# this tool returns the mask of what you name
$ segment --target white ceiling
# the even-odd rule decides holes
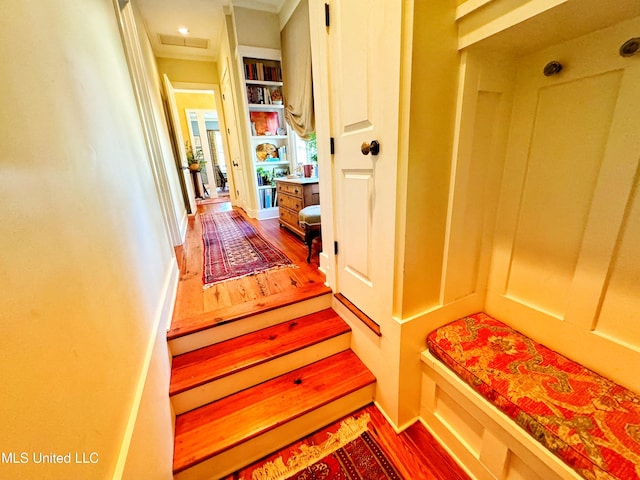
[[[278,13],[285,0],[136,0],[131,0],[142,17],[154,52],[157,57],[179,58],[208,61],[216,61],[224,18],[224,10],[232,5]],[[202,48],[185,46],[163,45],[160,40],[160,35],[180,37],[179,27],[186,27],[190,30],[185,43],[199,43],[198,39],[208,39],[208,48]],[[193,38],[195,42],[189,42],[188,38]]]

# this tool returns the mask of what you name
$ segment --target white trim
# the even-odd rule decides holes
[[[255,58],[268,60],[281,61],[281,51],[277,49],[273,49],[267,48],[257,47],[242,45],[238,45],[236,50],[241,62],[243,57]]]
[[[476,11],[476,10],[493,1],[494,0],[469,0],[464,3],[460,4],[456,9],[456,20],[459,20],[467,15]]]
[[[200,146],[204,156],[205,164],[205,170],[208,181],[208,187],[209,198],[217,198],[217,182],[215,173],[213,169],[213,155],[210,148],[205,119],[204,118],[204,113],[214,113],[216,116],[216,122],[220,125],[218,119],[219,117],[217,108],[209,109],[205,109],[185,108],[185,115],[191,143],[194,149],[196,147],[195,136],[193,130],[192,121],[189,115],[195,114],[199,130]],[[214,107],[216,106],[214,92],[211,91],[207,93],[198,93],[209,95],[214,98]]]
[[[378,402],[374,401],[373,403],[387,421],[388,423],[393,429],[396,434],[400,434],[416,422],[421,420],[419,416],[416,416],[399,426],[398,427],[395,423]]]
[[[169,330],[176,298],[179,276],[179,270],[175,261],[170,261],[168,270],[166,274],[155,317],[146,348],[143,362],[131,405],[127,422],[116,463],[112,479],[121,479],[125,469],[128,454],[146,382],[159,329],[163,325],[165,330]]]
[[[186,210],[187,209],[184,209],[182,219],[180,220],[179,227],[180,243],[181,245],[185,243],[186,241],[186,236],[188,225],[188,221],[189,215]]]
[[[469,473],[472,478],[501,478],[500,473],[507,470],[514,457],[518,457],[531,467],[536,479],[581,479],[576,471],[527,433],[510,418],[474,390],[426,349],[421,355],[423,374],[420,418],[428,429],[459,465]],[[460,419],[455,422],[450,422],[446,419],[458,408],[481,427],[481,432],[475,432],[478,438],[470,439]],[[496,462],[493,454],[499,447],[509,453],[501,458],[505,463]],[[443,391],[445,395],[443,402],[452,401],[456,404],[438,405]],[[500,439],[499,446],[495,442],[496,437]]]
[[[176,149],[179,158],[175,160],[179,167],[179,173],[181,180],[182,198],[191,215],[195,215],[197,210],[195,199],[195,187],[190,175],[186,169],[188,165],[185,146],[185,140],[182,133],[180,118],[173,86],[169,78],[166,74],[162,74],[162,79],[167,102],[169,118],[172,127],[171,132],[175,140]]]
[[[491,20],[486,22],[476,29],[464,34],[459,35],[458,44],[458,49],[461,50],[509,28],[515,25],[523,22],[545,11],[567,2],[567,0],[538,0],[534,2],[528,2],[502,14]]]
[[[237,7],[249,9],[256,10],[264,11],[272,13],[277,13],[283,5],[275,6],[269,3],[256,0],[233,0],[233,7]]]
[[[191,89],[185,88],[174,88],[174,92],[176,93],[195,94],[202,94],[213,95],[214,91],[212,89],[198,90]]]
[[[279,21],[279,25],[280,31],[284,28],[295,11],[300,3],[300,0],[284,0],[280,8],[278,13]]]
[[[178,221],[174,206],[174,201],[168,179],[166,163],[160,143],[149,86],[153,83],[149,81],[140,44],[132,4],[127,4],[120,10],[118,0],[113,0],[116,16],[120,30],[123,46],[129,69],[132,86],[135,96],[150,166],[166,231],[172,246],[181,245]]]
[[[337,279],[336,280],[337,262],[333,247],[335,236],[334,202],[332,157],[329,150],[331,133],[330,128],[328,60],[327,34],[324,19],[324,3],[310,0],[309,5],[310,29],[315,118],[318,161],[319,190],[322,207],[322,235],[323,251],[320,258],[323,272],[326,279],[326,285],[336,291]]]
[[[182,82],[172,82],[172,84],[174,91],[181,90],[188,90],[184,93],[194,93],[194,91],[209,91],[213,90],[217,84],[209,83]]]

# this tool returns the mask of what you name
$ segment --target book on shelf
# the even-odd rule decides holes
[[[287,147],[283,145],[278,148],[278,156],[281,161],[287,161]]]
[[[257,62],[253,63],[244,63],[245,75],[245,79],[248,80],[265,81],[282,82],[282,73],[280,67],[267,65],[261,62]]]
[[[258,189],[258,196],[260,208],[269,208],[273,207],[277,205],[277,191],[275,187],[270,187],[266,188]]]
[[[265,188],[265,206],[268,208],[272,206],[272,190],[271,188],[267,188],[266,190]]]
[[[270,105],[274,104],[272,97],[272,93],[277,92],[276,99],[279,99],[279,106],[282,102],[282,98],[280,92],[277,88],[270,90],[270,88],[253,85],[246,85],[247,93],[247,99],[249,104],[259,104]]]
[[[250,111],[250,122],[255,125],[255,136],[261,136],[266,135],[271,136],[276,135],[279,128],[280,128],[278,112],[266,111]]]

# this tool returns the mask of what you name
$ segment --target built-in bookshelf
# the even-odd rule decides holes
[[[282,73],[279,50],[245,47],[239,47],[245,94],[244,98],[247,111],[249,150],[252,157],[251,161],[258,208],[257,216],[262,219],[278,217],[278,212],[275,179],[286,177],[291,171],[290,145],[289,130],[285,121],[284,111]]]

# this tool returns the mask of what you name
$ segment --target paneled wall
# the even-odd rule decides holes
[[[405,349],[414,348],[430,329],[476,310],[484,310],[540,342],[631,389],[640,393],[640,197],[638,193],[640,153],[640,55],[621,57],[618,50],[624,41],[640,36],[640,13],[637,2],[522,0],[468,1],[458,7],[459,47],[462,52],[440,300],[439,307],[402,326]],[[423,369],[420,416],[453,456],[479,479],[523,479],[578,478],[567,466],[491,408],[485,408],[474,391],[426,351],[422,356]],[[544,76],[543,69],[549,61],[559,61],[563,67],[558,75]],[[412,365],[408,354],[403,369],[409,373]]]
[[[517,65],[513,105],[494,240],[491,252],[491,268],[485,310],[551,347],[640,392],[640,378],[637,373],[640,357],[640,265],[637,171],[640,155],[640,57],[620,57],[618,50],[622,42],[640,33],[640,19],[635,19],[545,49],[522,58]],[[559,75],[548,77],[541,74],[544,64],[556,59],[565,66]]]
[[[501,56],[490,56],[466,53],[462,54],[455,144],[456,148],[453,156],[443,274],[441,286],[441,304],[446,305],[470,296],[479,296],[478,309],[482,306],[486,290],[491,248],[504,161],[506,139],[511,112],[514,71],[508,58]]]

